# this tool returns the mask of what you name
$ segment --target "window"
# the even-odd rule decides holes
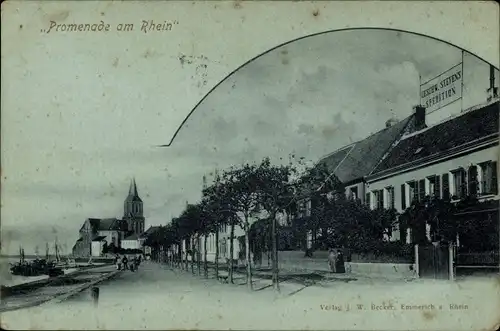
[[[454,196],[459,199],[465,197],[467,194],[467,189],[466,174],[465,170],[462,168],[452,172],[453,178],[453,196]]]
[[[367,194],[366,192],[365,198],[365,202],[367,206],[371,208],[371,194],[369,191]]]
[[[433,197],[435,197],[439,199],[441,197],[440,183],[440,176],[438,176],[434,175],[427,178],[428,182],[428,189],[427,194]]]
[[[406,208],[406,184],[401,184],[401,206],[402,210],[405,210]]]
[[[312,202],[309,198],[307,201],[306,199],[305,206],[305,212],[306,216],[311,216]]]
[[[425,186],[425,179],[420,179],[418,183],[418,199],[419,201],[423,201],[426,195]]]
[[[357,200],[358,198],[358,187],[352,187],[351,189],[350,187],[349,198],[353,200]]]
[[[381,209],[384,208],[384,194],[383,190],[378,190],[373,192],[374,193],[375,205],[374,207],[377,209]]]
[[[468,175],[467,173],[468,179],[468,192],[470,196],[476,196],[478,192],[478,176],[477,167],[475,166],[470,166],[468,170]]]
[[[417,182],[413,181],[407,183],[409,189],[408,191],[409,205],[410,205],[415,201],[418,199],[418,191]]]
[[[450,197],[449,177],[449,175],[450,174],[446,173],[442,175],[442,198],[446,200],[448,200]]]
[[[386,195],[385,202],[386,203],[385,207],[391,209],[395,208],[395,202],[394,191],[394,187],[390,186],[392,187],[386,187],[385,190]]]
[[[490,194],[498,194],[497,171],[497,162],[488,161],[490,162],[480,163],[481,175],[480,191],[482,195]]]

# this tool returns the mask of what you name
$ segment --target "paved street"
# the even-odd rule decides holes
[[[417,281],[410,283],[397,283],[333,282],[305,287],[297,283],[285,282],[281,284],[282,292],[278,295],[268,286],[271,280],[256,280],[255,289],[264,288],[259,291],[249,292],[244,285],[237,285],[244,280],[238,277],[235,285],[220,283],[213,279],[207,279],[151,262],[144,262],[137,272],[124,271],[113,279],[100,284],[100,296],[98,308],[94,308],[89,292],[84,292],[62,303],[51,303],[36,307],[2,314],[2,325],[9,329],[189,329],[197,328],[210,329],[333,329],[346,329],[354,327],[361,329],[386,328],[389,324],[394,330],[403,329],[421,328],[424,320],[428,329],[464,330],[473,325],[494,325],[500,305],[500,289],[498,280],[472,280],[453,283],[442,281]],[[398,309],[401,304],[413,305],[432,304],[445,307],[438,314],[419,310],[411,311],[372,310],[371,304],[381,307],[392,304]],[[485,299],[491,302],[491,309],[478,312],[473,310],[474,303],[484,303]],[[449,310],[449,303],[459,304],[464,302],[468,304],[468,310]],[[357,304],[363,304],[362,319],[356,308]],[[490,293],[489,297],[476,297],[476,293]],[[392,319],[392,323],[388,324],[386,319]],[[340,307],[341,311],[333,307]]]

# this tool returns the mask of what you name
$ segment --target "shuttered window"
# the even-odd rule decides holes
[[[454,190],[453,195],[460,199],[465,197],[467,194],[467,192],[466,171],[463,169],[459,169],[453,172]]]
[[[409,205],[410,207],[418,196],[418,192],[417,188],[418,184],[415,182],[409,182],[407,183],[408,187],[408,195]]]
[[[468,191],[470,196],[476,196],[478,192],[477,170],[477,166],[471,166],[468,170]]]
[[[419,201],[423,201],[426,195],[425,192],[425,179],[423,179],[418,182],[418,195]]]
[[[443,199],[448,200],[450,197],[449,178],[449,175],[450,174],[446,173],[442,175],[442,195]]]
[[[402,210],[405,210],[406,208],[406,195],[405,184],[402,184],[401,187],[401,206]]]
[[[481,185],[481,194],[487,194],[485,195],[493,194],[497,194],[497,175],[496,162],[486,162],[481,164],[480,165],[482,178]]]
[[[497,168],[497,162],[491,162],[492,168],[492,181],[491,185],[492,189],[492,193],[496,195],[497,193],[498,195],[498,187]]]
[[[394,187],[389,187],[385,190],[387,190],[387,204],[388,208],[392,209],[395,208],[395,202],[394,191]]]
[[[440,197],[441,199],[440,180],[440,176],[435,176],[434,179],[435,179],[434,186],[434,192],[433,192],[435,197],[439,199]]]

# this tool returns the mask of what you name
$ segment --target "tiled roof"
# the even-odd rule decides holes
[[[413,119],[413,114],[405,119],[393,125],[367,137],[367,138],[345,147],[323,158],[318,164],[326,164],[329,170],[333,172],[339,180],[345,183],[360,179],[370,174],[395,141],[401,137],[409,122]]]
[[[143,236],[147,236],[156,232],[160,229],[160,226],[152,226],[146,230],[143,234]]]
[[[499,104],[496,102],[478,109],[470,111],[444,122],[426,129],[419,133],[402,138],[394,147],[390,152],[380,163],[372,173],[375,174],[408,164],[430,156],[436,155],[494,134],[498,134],[499,128]]]
[[[99,225],[99,231],[114,230],[118,230],[119,228],[119,223],[117,219],[115,218],[109,218],[105,219],[101,219]]]
[[[123,221],[115,218],[107,218],[103,219],[93,218],[88,218],[89,221],[93,232],[101,231],[118,230],[119,230],[121,226]]]
[[[91,227],[93,231],[98,231],[99,226],[100,222],[100,219],[93,218],[89,218],[89,220]]]
[[[139,239],[139,235],[135,234],[133,234],[129,236],[124,239],[125,240],[137,240]]]

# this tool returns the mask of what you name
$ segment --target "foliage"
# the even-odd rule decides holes
[[[426,244],[429,242],[426,231],[426,225],[430,225],[430,241],[436,241],[445,243],[449,242],[456,243],[458,233],[460,242],[471,249],[482,250],[492,249],[498,247],[498,223],[497,219],[498,215],[492,217],[489,213],[473,213],[465,217],[459,217],[460,212],[469,209],[486,210],[492,202],[487,200],[480,201],[474,196],[468,196],[458,201],[453,201],[434,198],[427,196],[423,200],[413,202],[411,206],[401,214],[399,218],[404,227],[411,227],[413,231],[413,241],[422,244]],[[499,205],[495,201],[494,204]]]

